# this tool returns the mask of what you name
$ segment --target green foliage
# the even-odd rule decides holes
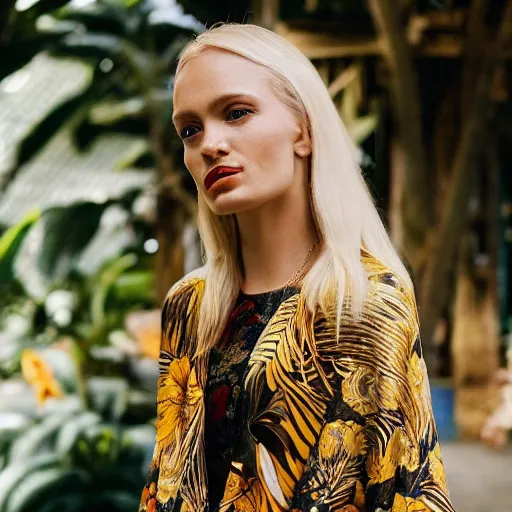
[[[0,362],[0,510],[8,512],[33,512],[109,510],[130,511],[136,510],[154,442],[154,428],[150,422],[155,413],[156,361],[141,361],[140,349],[125,328],[125,316],[130,312],[155,307],[153,260],[142,247],[152,228],[134,214],[138,191],[132,191],[117,201],[107,199],[102,203],[83,202],[33,213],[0,237],[0,304]],[[54,56],[79,59],[91,67],[90,79],[84,88],[55,107],[22,140],[8,179],[14,179],[17,171],[38,153],[62,127],[72,127],[77,148],[85,151],[102,133],[126,133],[146,136],[148,142],[134,146],[125,154],[119,155],[118,169],[155,166],[154,141],[149,142],[151,133],[169,131],[171,107],[170,77],[182,46],[202,27],[198,24],[174,23],[160,5],[149,0],[100,0],[78,9],[65,0],[40,0],[23,12],[14,13],[7,37],[2,38],[2,54],[10,56],[0,62],[0,79],[21,68],[42,50]],[[164,142],[166,155],[181,146],[166,133]],[[121,220],[106,223],[109,212],[116,208]],[[40,410],[35,401],[51,395]],[[21,368],[33,389],[20,378]],[[26,359],[36,358],[29,372]]]
[[[58,105],[45,116],[28,134],[20,143],[17,148],[16,164],[11,171],[10,179],[13,180],[16,176],[17,170],[37,154],[49,141],[62,126],[68,121],[70,117],[89,102],[94,92],[92,85],[87,87]]]
[[[7,34],[0,34],[0,51],[3,55],[9,57],[0,59],[0,80],[17,70],[23,67],[27,63],[44,48],[62,36],[62,32],[50,33],[41,33],[37,27],[37,22],[40,16],[53,12],[67,4],[71,0],[38,0],[31,7],[21,12],[13,11],[11,16],[12,22],[5,31]]]
[[[41,279],[47,284],[46,289],[53,285],[58,285],[68,277],[79,256],[97,231],[100,219],[109,202],[101,204],[89,203],[80,203],[65,207],[52,208],[44,212],[34,227],[40,230],[44,243],[31,250],[36,271]],[[17,266],[16,273],[19,280],[25,288],[26,292],[30,295],[33,289],[30,275],[26,272],[28,263],[25,263],[21,266]]]
[[[142,425],[127,425],[118,420],[130,405],[127,401],[106,407],[104,412],[94,408],[86,409],[75,396],[70,395],[58,402],[49,403],[34,418],[30,418],[20,427],[7,447],[6,465],[0,472],[0,510],[7,512],[38,512],[63,510],[90,511],[92,507],[121,511],[136,510],[140,496],[145,471],[154,443],[154,427],[149,423]],[[93,396],[109,385],[107,378],[92,392]],[[117,407],[115,414],[107,414]],[[0,437],[4,433],[0,427]]]
[[[32,210],[27,213],[20,223],[6,230],[4,234],[0,238],[0,285],[8,283],[14,278],[13,265],[15,256],[32,225],[39,219],[40,215],[39,210]]]
[[[54,56],[79,59],[92,66],[91,80],[85,88],[55,107],[21,140],[16,160],[3,184],[4,189],[15,178],[20,167],[34,157],[64,125],[71,124],[77,149],[86,150],[97,137],[105,133],[121,133],[149,137],[152,123],[159,122],[170,124],[170,108],[171,96],[168,85],[178,54],[186,43],[201,27],[199,23],[183,23],[170,21],[165,8],[148,0],[126,1],[102,0],[80,7],[75,7],[63,0],[57,1],[38,2],[29,9],[16,15],[9,41],[3,51],[10,59],[3,59],[0,68],[0,79],[20,68],[39,52],[46,50]],[[131,163],[143,167],[153,167],[156,163],[148,146],[136,156],[126,156],[119,165],[120,169]],[[176,137],[171,143],[175,151],[179,151],[179,142]]]
[[[4,233],[0,241],[1,297],[5,303],[0,316],[0,338],[2,342],[0,353],[0,374],[9,375],[19,369],[19,357],[24,349],[31,346],[47,346],[65,335],[81,341],[85,348],[100,344],[105,345],[112,330],[123,329],[124,314],[131,309],[142,309],[154,306],[152,259],[146,255],[142,246],[145,239],[144,232],[135,237],[131,225],[131,214],[122,214],[123,208],[110,201],[102,204],[88,203],[73,204],[68,207],[52,208],[40,214],[33,213]],[[101,221],[113,213],[112,207],[120,217],[120,224],[111,226]],[[95,247],[94,252],[95,262],[91,262],[91,247]],[[109,240],[109,246],[102,249],[103,240]]]
[[[105,256],[90,274],[81,272],[80,259],[99,235],[112,236],[101,220],[113,202],[103,204],[81,203],[32,214],[6,232],[0,240],[0,267],[9,270],[6,274],[21,280],[26,288],[25,292],[11,293],[9,307],[3,308],[0,318],[0,335],[3,350],[11,344],[14,348],[4,361],[0,356],[0,373],[9,378],[0,382],[0,508],[4,512],[38,512],[64,510],[89,511],[95,507],[122,512],[136,510],[154,444],[154,428],[150,421],[155,415],[154,397],[157,369],[152,365],[151,384],[140,381],[136,368],[139,356],[136,349],[127,350],[111,342],[113,332],[129,341],[124,329],[124,316],[130,310],[153,306],[153,275],[136,238],[115,257]],[[28,348],[40,362],[31,368],[49,368],[51,372],[41,371],[39,376],[27,376],[33,386],[61,390],[65,395],[49,399],[37,410],[32,389],[18,379],[19,369]],[[26,271],[29,266],[44,275],[48,286],[44,294],[35,298],[27,272],[21,272],[22,262]],[[23,246],[37,230],[42,230],[42,239],[28,255],[23,253]],[[121,224],[130,222],[129,214]],[[13,385],[17,390],[8,392]]]

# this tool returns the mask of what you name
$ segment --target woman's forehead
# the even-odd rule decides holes
[[[208,48],[187,59],[182,67],[177,74],[175,82],[175,90],[182,84],[187,88],[194,87],[197,85],[206,84],[210,87],[218,86],[224,88],[228,85],[234,85],[246,83],[251,83],[263,85],[267,77],[266,69],[262,66],[244,57],[229,51],[213,48]]]
[[[267,98],[272,94],[268,77],[268,72],[261,66],[246,58],[227,51],[212,49],[208,49],[188,59],[177,75],[173,93],[174,99],[175,117],[181,117],[180,111],[198,107],[204,105],[216,105],[222,96],[247,96],[255,100]]]

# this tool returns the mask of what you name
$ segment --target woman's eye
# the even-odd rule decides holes
[[[181,138],[184,139],[192,136],[195,135],[197,128],[198,127],[190,126],[186,126],[181,130],[180,135]]]
[[[228,117],[230,121],[235,121],[240,119],[244,117],[251,112],[250,110],[241,108],[231,110],[228,114]]]

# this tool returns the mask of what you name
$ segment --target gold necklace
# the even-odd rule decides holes
[[[283,287],[284,288],[288,287],[295,283],[295,282],[299,280],[300,277],[302,277],[302,273],[306,267],[316,246],[318,245],[319,241],[317,238],[311,247],[303,263],[301,266],[293,276],[287,281]]]

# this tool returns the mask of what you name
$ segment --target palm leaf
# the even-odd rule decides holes
[[[33,158],[49,141],[59,130],[62,126],[69,122],[78,111],[90,100],[94,93],[94,87],[90,83],[89,86],[67,99],[52,110],[37,124],[32,129],[20,142],[18,148],[15,162],[7,174],[7,178],[5,179],[4,188],[15,179],[18,172],[22,166]]]
[[[149,143],[147,140],[140,140],[134,142],[127,152],[118,159],[116,163],[116,169],[121,171],[126,169],[135,168],[142,168],[147,169],[155,167],[155,161],[153,153]]]
[[[106,4],[96,3],[80,8],[69,7],[62,10],[57,16],[58,20],[75,22],[85,27],[88,32],[95,32],[106,33],[121,36],[127,35],[128,30],[127,23],[129,20],[125,10]]]
[[[0,80],[8,76],[18,70],[22,68],[31,61],[33,57],[40,53],[46,47],[50,46],[61,38],[63,34],[39,34],[28,37],[13,38],[12,42],[0,47],[0,51],[3,56],[7,55],[10,57],[0,59]]]
[[[25,237],[34,223],[40,218],[40,210],[34,209],[28,212],[20,222],[7,230],[0,238],[0,285],[9,282],[14,278],[13,267],[14,259]]]
[[[5,510],[7,500],[12,491],[17,489],[31,471],[41,470],[58,466],[59,460],[56,454],[39,454],[37,456],[13,462],[0,472],[0,510]]]
[[[67,277],[73,268],[78,258],[96,232],[103,212],[110,202],[108,201],[102,204],[97,204],[88,202],[75,204],[68,207],[55,207],[44,212],[34,228],[42,238],[43,243],[37,245],[35,250],[30,247],[30,236],[25,239],[15,262],[15,275],[30,296],[42,299],[52,286],[58,283]]]
[[[58,491],[65,488],[70,485],[70,480],[81,480],[85,477],[83,473],[75,470],[71,471],[58,467],[43,469],[37,472],[33,472],[23,479],[23,483],[11,495],[6,508],[6,512],[27,512],[34,509],[39,503],[44,502]]]

